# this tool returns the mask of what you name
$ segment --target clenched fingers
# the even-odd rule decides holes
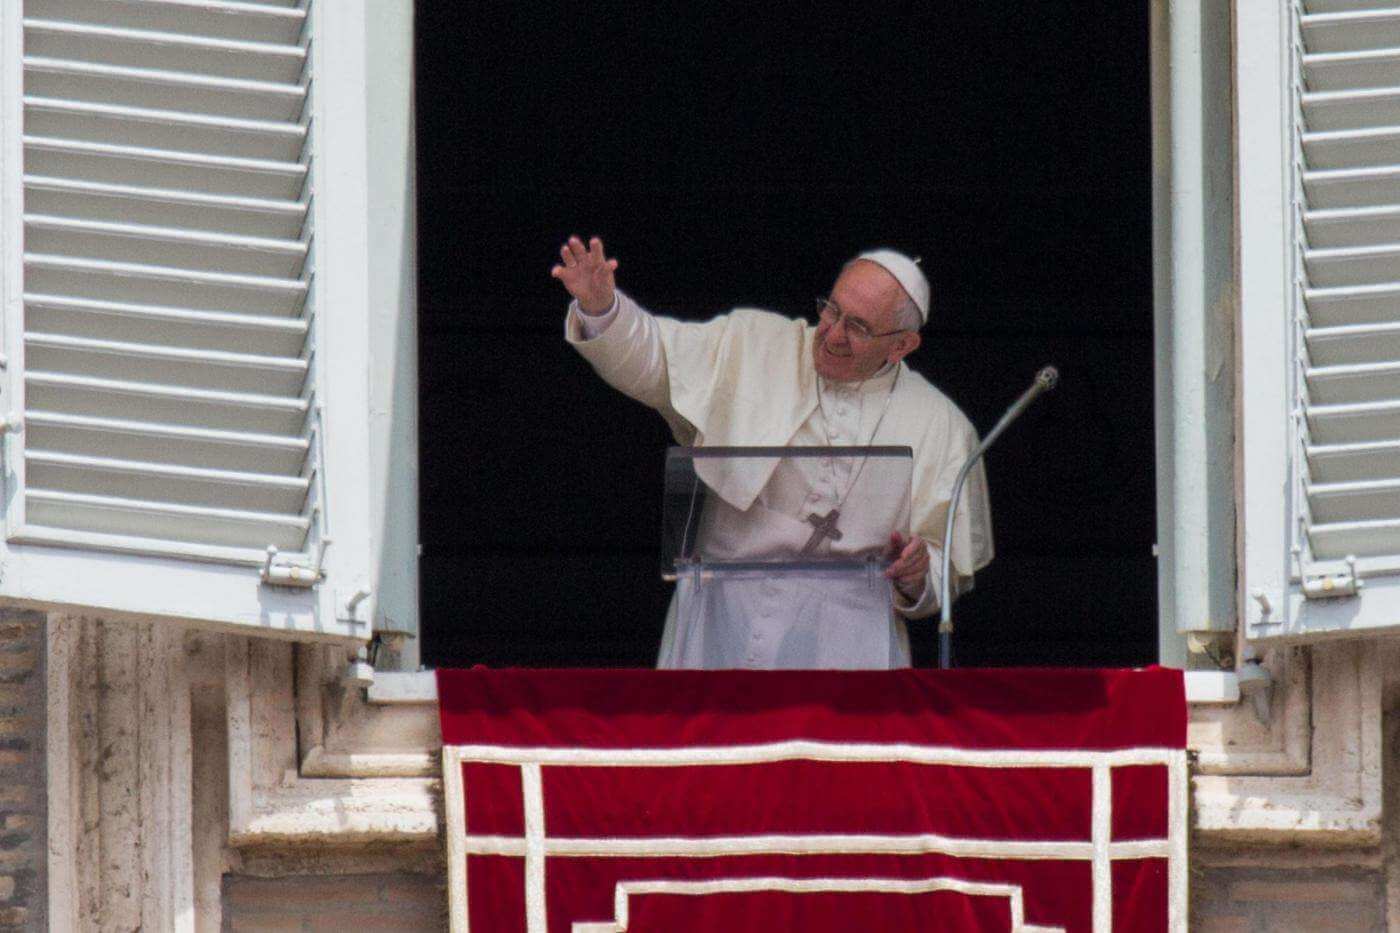
[[[922,589],[929,569],[929,561],[928,550],[922,538],[914,535],[906,541],[897,533],[892,535],[888,554],[892,556],[892,562],[885,572],[886,577],[893,580],[900,589],[906,593]]]

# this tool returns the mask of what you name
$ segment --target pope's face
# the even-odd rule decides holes
[[[919,345],[918,333],[910,331],[889,332],[896,330],[895,314],[905,299],[904,292],[892,275],[874,262],[857,261],[843,271],[833,287],[829,301],[843,312],[840,319],[833,322],[823,316],[818,323],[813,352],[816,371],[825,379],[836,381],[859,381],[868,378],[888,363],[897,361]],[[881,336],[862,337],[860,324],[867,333]]]

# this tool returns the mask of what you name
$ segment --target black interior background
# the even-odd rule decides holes
[[[933,285],[935,313],[911,364],[951,396],[984,434],[1045,362],[1059,366],[1062,384],[1008,431],[988,456],[997,557],[957,607],[959,664],[1140,664],[1156,660],[1148,4],[1051,0],[1033,4],[908,4],[878,8],[752,4],[746,12],[700,4],[422,3],[417,3],[417,116],[420,266],[423,662],[432,666],[646,666],[653,662],[669,587],[658,578],[662,460],[670,438],[658,416],[605,387],[561,338],[565,293],[547,273],[565,236],[599,234],[620,262],[619,284],[651,310],[699,320],[744,303],[804,315],[850,254],[883,244],[922,256]],[[914,627],[917,660],[932,657],[932,625]]]

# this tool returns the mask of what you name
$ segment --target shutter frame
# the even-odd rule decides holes
[[[1392,178],[1400,153],[1395,131],[1400,114],[1376,121],[1374,108],[1355,109],[1354,100],[1376,98],[1378,84],[1400,85],[1400,60],[1370,51],[1378,15],[1400,31],[1400,18],[1380,11],[1332,14],[1316,3],[1280,2],[1238,6],[1236,91],[1239,122],[1237,164],[1241,306],[1242,601],[1247,637],[1254,642],[1301,641],[1396,631],[1400,626],[1400,399],[1395,334],[1400,332],[1400,266],[1393,261],[1399,189]]]
[[[355,592],[372,587],[363,516],[367,495],[367,307],[361,282],[370,256],[352,235],[367,223],[363,200],[365,133],[363,94],[366,40],[363,0],[336,1],[332,16],[323,0],[310,4],[305,35],[307,74],[313,78],[303,125],[314,155],[301,198],[314,233],[308,253],[306,333],[309,378],[316,380],[304,413],[309,425],[306,456],[319,461],[302,486],[317,515],[269,512],[291,537],[282,539],[294,562],[310,561],[329,515],[334,544],[324,550],[323,581],[307,589],[263,585],[258,572],[266,551],[250,546],[238,523],[258,520],[258,509],[215,515],[239,542],[234,546],[215,540],[170,543],[143,539],[105,539],[84,528],[57,533],[26,520],[26,434],[3,434],[7,538],[0,546],[0,600],[12,604],[117,617],[182,620],[253,634],[359,643],[368,638],[375,598],[355,599]],[[0,414],[23,411],[26,371],[24,290],[23,7],[17,3],[0,5],[0,247],[4,345],[7,360]],[[192,365],[184,357],[238,367],[259,361],[216,356],[222,328],[271,340],[297,339],[297,318],[274,318],[232,307],[203,316],[116,299],[100,310],[143,325],[144,317],[207,343],[189,354],[172,347],[150,355],[164,366]],[[245,475],[213,462],[154,469],[153,475],[199,489],[222,483],[256,489],[263,508],[284,509],[298,491],[296,477]],[[283,242],[251,240],[240,230],[209,240],[181,234],[177,225],[168,239],[175,249],[231,248],[288,252]],[[86,380],[40,373],[39,384],[111,400],[102,372]],[[82,471],[94,465],[82,451],[40,454],[45,470]],[[30,346],[92,353],[82,338],[35,339],[31,329]],[[191,212],[221,209],[228,201],[196,194],[179,201]],[[296,407],[267,396],[259,418],[296,417]],[[231,395],[204,391],[205,404],[245,404],[237,386]],[[200,535],[209,526],[198,504],[177,503],[164,512],[200,515]],[[286,200],[251,205],[273,217],[286,214]],[[116,456],[102,468],[115,473],[134,468]],[[90,227],[106,233],[117,220],[99,217]],[[100,178],[89,186],[112,195],[114,183]],[[334,331],[322,325],[336,298]],[[101,352],[133,353],[121,346],[102,346]],[[64,507],[90,507],[69,495]],[[272,375],[293,371],[279,363],[272,366]],[[324,161],[330,144],[343,149]]]

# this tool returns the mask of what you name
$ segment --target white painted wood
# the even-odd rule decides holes
[[[374,131],[367,137],[367,159],[371,178],[369,244],[372,257],[368,299],[369,444],[368,509],[371,532],[372,586],[377,592],[375,617],[385,628],[418,633],[419,552],[418,503],[418,420],[416,212],[413,62],[414,35],[413,3],[368,3],[366,35],[373,53],[365,56],[368,120]],[[382,651],[376,662],[380,669],[415,671],[419,665],[420,638],[403,639],[401,651]]]
[[[1239,702],[1240,696],[1238,677],[1233,671],[1193,671],[1189,670],[1184,672],[1184,684],[1187,703],[1195,705],[1231,705]]]
[[[311,64],[317,82],[311,144],[319,156],[312,165],[313,222],[318,234],[319,269],[316,290],[309,298],[315,322],[335,321],[335,327],[317,327],[315,364],[333,360],[335,365],[314,365],[311,378],[322,404],[319,437],[324,458],[327,500],[322,508],[323,533],[337,543],[326,552],[329,574],[346,593],[365,585],[372,593],[359,607],[363,618],[376,619],[379,614],[379,579],[385,571],[376,564],[374,548],[376,537],[371,515],[390,487],[372,483],[369,460],[370,435],[370,300],[387,270],[402,276],[404,267],[391,261],[385,266],[374,251],[371,233],[377,222],[371,198],[384,181],[371,173],[369,151],[372,132],[364,89],[367,85],[368,49],[378,46],[367,25],[369,3],[358,1],[333,4],[318,3],[310,7],[312,33]],[[406,554],[395,554],[395,561],[407,562]]]
[[[0,397],[0,413],[24,417],[23,432],[4,434],[7,536],[0,558],[0,596],[23,605],[93,609],[122,617],[180,619],[294,638],[363,639],[369,629],[335,604],[335,591],[372,590],[361,618],[374,619],[380,579],[416,594],[416,571],[379,542],[417,536],[415,524],[384,505],[382,489],[416,490],[401,461],[380,469],[380,495],[370,492],[370,301],[385,302],[383,339],[399,348],[415,343],[391,327],[413,316],[382,284],[412,280],[412,250],[373,240],[368,230],[411,234],[411,10],[401,3],[375,10],[373,27],[363,1],[279,5],[211,0],[23,0],[0,11],[1,201],[5,209],[0,241],[8,402]],[[305,591],[264,587],[255,576],[270,544],[292,561],[307,561],[339,522],[324,565],[329,582]],[[395,405],[414,370],[387,360]],[[371,148],[371,120],[385,127],[393,158]],[[393,36],[394,53],[372,59],[366,49]],[[394,622],[413,628],[416,600]],[[317,314],[334,312],[335,328],[317,327]]]
[[[1236,626],[1234,531],[1234,331],[1233,218],[1229,203],[1217,194],[1230,188],[1233,166],[1230,161],[1231,109],[1218,90],[1230,84],[1230,18],[1228,4],[1152,4],[1152,38],[1154,335],[1158,358],[1154,368],[1157,463],[1157,571],[1159,614],[1159,662],[1171,666],[1187,667],[1187,632],[1232,632]]]
[[[367,701],[373,705],[435,705],[437,701],[437,684],[435,671],[426,670],[413,672],[402,672],[382,671],[376,672],[374,681],[367,690]]]
[[[210,553],[207,560],[193,562],[185,555],[167,558],[148,557],[138,563],[119,551],[123,543],[118,536],[96,542],[75,533],[71,547],[38,545],[10,549],[11,559],[6,566],[7,599],[17,605],[74,612],[101,612],[104,617],[130,620],[153,619],[195,624],[221,630],[293,640],[324,639],[355,645],[369,636],[366,623],[327,623],[335,609],[327,605],[311,612],[304,591],[261,586],[254,563],[242,566],[231,563],[240,555],[235,548]],[[181,579],[180,586],[151,587],[150,580]],[[133,568],[144,568],[150,576],[132,581]],[[141,549],[143,542],[131,542],[132,549]],[[63,593],[67,602],[54,597]],[[146,586],[134,585],[144,579]]]
[[[1238,502],[1242,551],[1240,586],[1246,594],[1258,592],[1264,602],[1246,597],[1243,608],[1250,636],[1282,624],[1281,612],[1289,582],[1287,560],[1291,539],[1289,506],[1292,477],[1290,416],[1291,357],[1290,320],[1293,281],[1291,88],[1291,23],[1284,3],[1245,3],[1235,6],[1236,180],[1237,185],[1240,376],[1240,493]]]
[[[345,619],[334,593],[371,590],[360,617],[416,630],[416,462],[411,69],[411,7],[406,4],[264,4],[217,0],[24,0],[0,10],[0,105],[4,106],[0,155],[0,264],[8,401],[0,397],[0,416],[24,419],[23,431],[4,434],[6,542],[0,556],[0,596],[27,605],[94,609],[129,617],[186,618],[296,637],[363,638],[368,627]],[[327,586],[299,592],[242,589],[216,562],[244,575],[272,543],[292,560],[307,560],[334,528],[335,545],[326,551]],[[98,549],[104,554],[95,578],[73,559]],[[200,591],[223,593],[197,610]],[[336,327],[317,327],[317,315],[330,312]],[[76,582],[105,577],[109,591]],[[415,656],[390,661],[416,667]]]
[[[1240,240],[1242,267],[1242,353],[1245,552],[1243,579],[1249,638],[1260,641],[1354,636],[1400,628],[1400,450],[1400,246],[1400,40],[1400,9],[1322,10],[1313,5],[1263,4],[1241,7],[1238,40]],[[1364,583],[1357,597],[1310,601],[1301,596],[1303,580],[1352,572],[1349,557]],[[1276,238],[1281,229],[1289,240],[1281,257]]]

